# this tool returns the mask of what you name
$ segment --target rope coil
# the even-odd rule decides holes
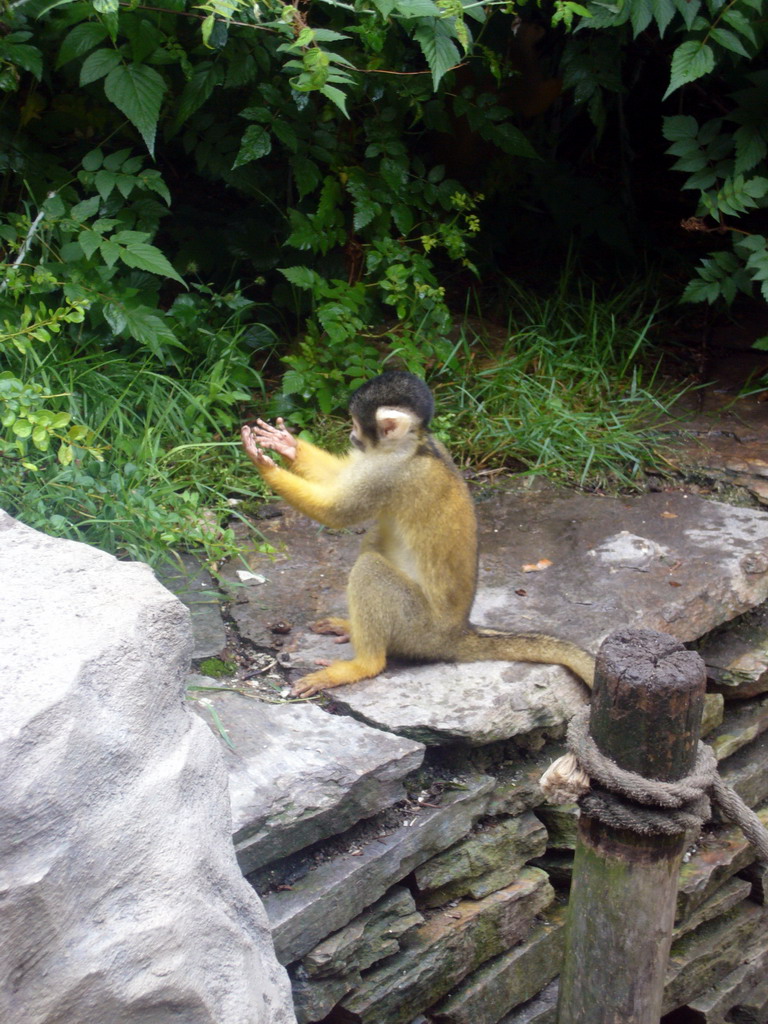
[[[699,742],[694,770],[682,779],[672,782],[649,779],[621,768],[601,752],[589,733],[589,707],[573,716],[568,729],[568,746],[571,752],[553,763],[540,779],[540,785],[548,800],[554,803],[577,801],[585,814],[610,826],[629,830],[642,835],[676,835],[689,831],[699,832],[702,826],[711,816],[711,805],[715,805],[723,816],[739,826],[747,839],[756,849],[760,860],[768,862],[768,833],[757,816],[720,777],[716,757],[712,748]]]

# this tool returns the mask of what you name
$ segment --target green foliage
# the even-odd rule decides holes
[[[574,291],[566,272],[557,290],[546,299],[515,285],[510,285],[510,328],[503,344],[464,332],[450,359],[433,380],[438,402],[435,429],[451,448],[469,462],[495,466],[524,465],[527,472],[546,474],[571,485],[593,488],[619,485],[629,488],[643,485],[638,471],[658,461],[654,425],[665,410],[653,372],[644,383],[637,355],[647,344],[654,317],[643,312],[649,306],[647,295],[638,287],[628,287],[609,300],[599,300],[588,285]]]
[[[683,301],[733,302],[739,292],[750,295],[757,283],[764,298],[768,299],[768,280],[765,236],[736,226],[733,221],[765,208],[768,203],[768,132],[763,119],[754,115],[768,100],[768,74],[751,75],[751,86],[737,95],[739,103],[731,115],[711,119],[701,124],[692,115],[679,115],[665,118],[663,132],[670,145],[667,151],[677,159],[672,168],[687,175],[682,187],[699,193],[696,215],[683,224],[690,231],[704,235],[713,234],[730,241],[730,247],[712,252],[698,264],[697,276],[684,288]]]
[[[233,437],[243,411],[271,385],[273,409],[300,424],[340,410],[351,387],[386,366],[403,366],[448,385],[446,374],[478,383],[485,424],[513,422],[494,397],[522,373],[529,398],[515,415],[537,425],[537,408],[558,408],[566,367],[585,353],[575,334],[590,336],[595,368],[612,364],[612,335],[547,325],[540,355],[524,355],[530,331],[515,331],[515,358],[506,353],[490,382],[472,344],[455,342],[455,313],[475,286],[492,294],[510,265],[541,267],[550,279],[568,246],[597,239],[609,258],[631,251],[632,222],[626,211],[634,143],[626,129],[625,105],[651,63],[668,91],[666,131],[683,189],[695,191],[697,207],[689,227],[716,240],[684,298],[728,302],[739,292],[766,288],[766,240],[760,219],[768,194],[765,76],[757,62],[766,42],[759,0],[557,0],[551,5],[500,0],[375,0],[366,6],[331,0],[207,0],[193,7],[98,0],[25,0],[5,6],[0,51],[0,323],[0,499],[29,522],[136,556],[159,557],[167,546],[201,542],[213,562],[235,551],[229,498],[249,493]],[[469,447],[479,457],[492,457],[502,439],[483,428]],[[584,435],[622,436],[603,409]],[[562,433],[551,417],[528,432],[543,439]],[[587,481],[603,457],[587,454],[580,475]],[[552,370],[540,380],[527,373],[533,361]],[[537,453],[526,457],[541,465],[557,465]]]

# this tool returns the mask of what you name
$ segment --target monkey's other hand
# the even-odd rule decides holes
[[[241,438],[244,449],[248,457],[257,468],[275,468],[276,464],[258,445],[255,439],[253,430],[250,426],[244,425],[241,430]]]
[[[264,448],[271,449],[292,462],[297,456],[297,440],[285,426],[282,418],[277,418],[275,427],[261,419],[257,419],[257,426],[252,428],[257,444]]]
[[[350,628],[348,620],[334,617],[329,617],[314,622],[310,624],[311,631],[317,634],[324,635],[332,635],[337,638],[333,641],[338,644],[350,642]]]

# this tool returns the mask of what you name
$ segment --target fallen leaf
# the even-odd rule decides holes
[[[665,511],[661,513],[661,517],[664,518],[676,518],[679,516],[675,513],[674,513],[667,511]]]
[[[526,573],[542,571],[546,569],[552,565],[552,561],[548,559],[544,558],[535,563],[524,564],[522,567],[522,571]]]

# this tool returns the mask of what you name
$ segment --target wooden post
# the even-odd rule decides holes
[[[560,981],[557,1024],[658,1024],[675,910],[678,874],[685,843],[684,835],[647,837],[603,824],[581,813],[568,917],[565,959]],[[707,673],[701,658],[668,635],[646,630],[627,629],[607,637],[598,655],[589,730],[599,749],[624,769],[661,781],[675,781],[690,773],[695,763]]]

